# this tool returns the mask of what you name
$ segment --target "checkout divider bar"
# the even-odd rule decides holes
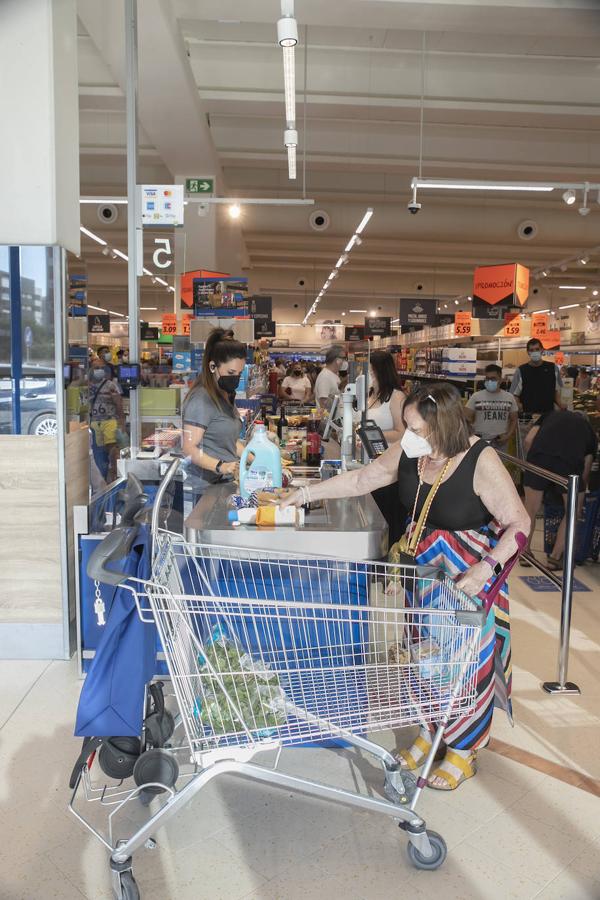
[[[562,579],[542,564],[530,552],[522,554],[526,560],[561,589],[561,605],[560,634],[558,658],[558,680],[544,682],[542,686],[547,693],[577,694],[581,693],[579,687],[572,682],[567,681],[570,634],[575,557],[575,548],[577,517],[577,504],[580,478],[577,474],[564,477],[501,451],[497,451],[500,458],[524,470],[538,475],[566,489],[567,493],[564,562]]]

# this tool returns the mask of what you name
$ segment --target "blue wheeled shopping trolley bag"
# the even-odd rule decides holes
[[[83,737],[92,736],[100,737],[118,735],[140,737],[144,716],[144,697],[146,685],[154,676],[156,657],[156,629],[154,624],[141,621],[131,590],[117,586],[106,616],[106,624],[81,692],[76,718],[75,735]],[[127,557],[119,565],[119,569],[130,576],[145,580],[150,577],[149,532],[145,526],[138,526]]]

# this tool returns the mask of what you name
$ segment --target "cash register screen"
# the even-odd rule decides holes
[[[118,376],[119,380],[138,380],[140,376],[140,364],[120,364],[118,367]]]

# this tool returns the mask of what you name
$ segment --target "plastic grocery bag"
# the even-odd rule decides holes
[[[200,694],[194,702],[194,714],[206,728],[215,734],[232,734],[246,729],[266,737],[287,720],[284,708],[286,698],[279,682],[279,675],[267,663],[251,656],[234,636],[229,635],[222,624],[215,626],[198,657],[200,672]]]

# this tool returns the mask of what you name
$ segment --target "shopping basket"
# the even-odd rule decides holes
[[[215,777],[228,773],[344,803],[396,819],[408,837],[408,856],[417,868],[437,869],[446,858],[446,844],[438,833],[428,830],[416,807],[450,716],[469,714],[475,707],[481,626],[501,582],[492,588],[485,604],[470,601],[449,578],[430,568],[318,558],[189,543],[180,536],[154,528],[153,568],[150,580],[127,579],[123,586],[130,590],[141,619],[154,621],[161,637],[177,708],[171,745],[153,746],[141,753],[135,765],[133,788],[98,775],[93,757],[83,760],[70,805],[73,812],[110,849],[115,897],[139,897],[132,873],[132,852],[152,839],[152,834]],[[337,738],[372,755],[382,767],[382,798],[363,795],[278,771],[277,764],[282,747]],[[401,770],[393,755],[365,735],[402,725],[438,724],[432,747],[418,780]],[[115,816],[136,799],[158,804],[144,825],[125,840],[114,840]],[[80,788],[86,798],[113,807],[105,837],[75,809]],[[273,767],[251,761],[257,753],[271,749],[278,751]]]

